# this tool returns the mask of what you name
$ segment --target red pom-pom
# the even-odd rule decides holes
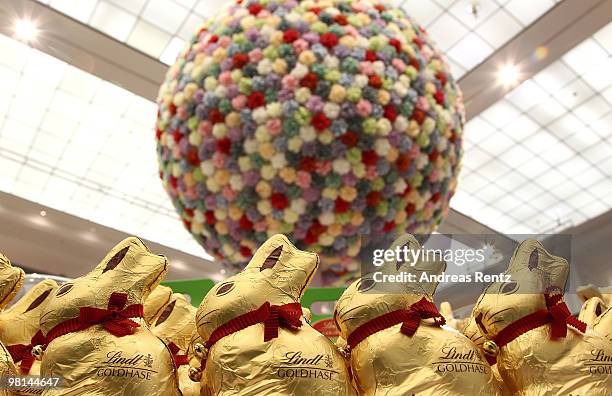
[[[325,33],[320,36],[320,43],[324,46],[330,48],[331,48],[337,45],[339,40],[338,41],[338,37],[335,34],[331,33],[327,32],[329,33]]]
[[[256,91],[250,94],[247,101],[247,105],[250,109],[254,109],[265,105],[266,103],[264,94],[261,92]]]
[[[371,75],[369,78],[369,85],[373,87],[378,89],[382,87],[382,80],[379,76],[375,75]]]
[[[311,72],[305,75],[300,82],[301,87],[306,87],[313,91],[315,90],[317,86],[318,78],[316,74]]]
[[[275,193],[271,195],[270,200],[273,207],[274,208],[278,210],[282,210],[288,207],[289,203],[289,201],[285,194],[281,193]]]
[[[376,165],[376,164],[378,160],[378,156],[374,150],[367,150],[362,153],[362,163],[367,166],[371,166]]]
[[[350,203],[346,201],[341,198],[337,198],[335,201],[335,212],[338,213],[344,213],[348,211],[350,207]]]
[[[292,43],[298,39],[299,37],[299,32],[293,29],[288,29],[290,30],[285,31],[283,35],[284,42],[287,43]]]
[[[208,115],[208,119],[212,124],[223,123],[225,119],[225,115],[219,110],[215,108],[210,111]]]
[[[423,111],[419,109],[415,109],[413,112],[412,116],[411,118],[416,121],[419,125],[422,125],[426,117],[426,113]]]
[[[351,131],[348,131],[340,137],[340,141],[349,148],[351,148],[357,145],[359,139],[357,134]]]
[[[253,228],[253,223],[245,216],[247,215],[244,215],[240,218],[239,223],[239,227],[244,230],[252,230]]]
[[[366,197],[367,204],[370,206],[376,206],[380,203],[381,197],[379,192],[377,191],[371,191]]]
[[[397,118],[397,111],[393,105],[388,105],[384,107],[384,116],[392,122],[394,122]]]
[[[375,52],[370,50],[367,50],[365,55],[365,59],[368,61],[373,62],[377,60],[378,58]]]
[[[249,59],[247,55],[242,53],[238,53],[234,55],[232,59],[232,63],[234,68],[241,68],[248,63]]]
[[[411,203],[407,205],[406,210],[407,215],[409,216],[415,213],[416,212],[416,208],[414,204],[412,203]]]
[[[193,166],[199,166],[201,161],[200,160],[198,154],[198,149],[195,147],[191,146],[188,151],[187,156],[187,162]]]
[[[225,138],[218,139],[216,143],[216,147],[217,151],[218,151],[225,154],[230,154],[231,148],[231,141],[229,138],[225,137]]]
[[[401,52],[401,45],[400,41],[394,38],[393,38],[389,40],[389,44],[395,48],[398,54]]]
[[[182,135],[178,129],[175,129],[173,133],[172,132],[173,139],[175,143],[179,143],[182,137]]]
[[[386,222],[383,228],[384,233],[385,232],[389,232],[393,230],[395,228],[396,224],[394,221],[388,221],[390,222]]]
[[[240,249],[240,254],[244,257],[251,257],[252,255],[252,253],[251,249],[245,246],[241,246]]]
[[[411,160],[407,154],[400,154],[397,159],[396,162],[397,169],[401,172],[407,171],[411,164]]]
[[[317,162],[316,161],[313,157],[305,156],[307,157],[303,157],[300,161],[299,167],[301,171],[308,172],[314,172],[316,169]]]
[[[429,157],[430,162],[434,162],[438,159],[439,155],[439,153],[438,151],[434,149],[429,155],[428,157]]]
[[[444,93],[443,91],[438,91],[434,94],[434,98],[439,105],[443,105],[444,103],[445,98]]]
[[[168,107],[169,112],[171,115],[175,115],[176,113],[177,108],[175,104],[174,103],[170,103],[169,108]]]
[[[248,9],[250,14],[255,16],[259,14],[259,12],[263,10],[263,6],[262,5],[258,3],[255,3],[250,5],[249,4]]]
[[[214,225],[216,222],[216,220],[214,212],[210,210],[209,210],[204,213],[207,225]]]
[[[313,127],[318,131],[322,131],[331,126],[331,122],[324,113],[316,113],[312,118],[311,122]]]
[[[338,14],[334,19],[335,22],[343,26],[348,24],[348,20],[346,16],[341,14]]]

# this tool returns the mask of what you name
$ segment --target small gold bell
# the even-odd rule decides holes
[[[202,371],[199,369],[194,367],[190,367],[189,372],[188,370],[188,375],[191,381],[195,382],[199,382],[201,378],[202,374]]]
[[[339,353],[346,359],[349,359],[351,354],[351,350],[350,345],[346,345],[338,348]]]
[[[33,347],[31,353],[35,358],[35,359],[41,361],[44,353],[44,351],[42,345],[37,345]]]
[[[499,354],[499,349],[497,345],[494,341],[488,340],[486,341],[485,341],[483,345],[483,349],[485,354],[491,357],[495,357]]]
[[[194,345],[194,349],[195,355],[201,359],[206,359],[208,352],[207,348],[202,344],[201,343],[197,343]]]

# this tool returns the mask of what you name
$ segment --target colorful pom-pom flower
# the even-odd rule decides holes
[[[241,0],[200,29],[169,71],[158,98],[159,112],[156,131],[161,179],[185,225],[207,251],[237,269],[248,261],[252,251],[274,233],[286,233],[300,248],[321,253],[326,275],[349,275],[357,268],[346,265],[360,252],[361,236],[396,232],[431,233],[447,213],[459,171],[464,113],[459,89],[451,75],[447,64],[428,36],[402,9],[374,0]]]

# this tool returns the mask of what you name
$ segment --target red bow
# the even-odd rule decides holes
[[[226,336],[258,323],[264,323],[264,343],[274,338],[278,337],[278,332],[279,326],[294,331],[298,331],[302,324],[301,320],[302,312],[300,303],[292,303],[281,305],[272,305],[267,301],[262,306],[255,310],[239,316],[218,327],[211,335],[204,345],[208,349],[220,339]]]
[[[398,324],[402,323],[400,332],[408,336],[413,336],[420,325],[422,319],[427,319],[434,318],[434,325],[439,326],[445,324],[445,319],[439,312],[436,306],[429,300],[423,298],[406,309],[401,309],[384,314],[369,321],[360,326],[351,333],[347,340],[348,345],[353,348],[366,338],[373,334]]]
[[[565,338],[567,334],[567,325],[571,326],[583,333],[587,330],[587,325],[573,316],[572,316],[566,304],[562,300],[562,295],[560,294],[552,296],[548,294],[545,294],[545,299],[548,311],[551,317],[551,339],[561,338]]]
[[[20,370],[23,375],[27,375],[32,367],[35,358],[32,354],[32,350],[34,346],[39,345],[45,345],[45,338],[40,329],[33,337],[30,344],[27,345],[23,344],[10,345],[6,347],[15,363],[21,361]]]
[[[134,333],[135,329],[141,325],[129,319],[132,317],[139,317],[143,316],[143,308],[142,304],[135,304],[125,307],[127,300],[127,294],[114,292],[110,297],[108,305],[108,309],[103,309],[92,307],[80,307],[79,319],[83,325],[84,329],[96,324],[102,324],[105,329],[114,335],[120,337]]]
[[[169,342],[168,347],[171,351],[174,362],[177,367],[189,364],[189,359],[187,355],[179,355],[180,349],[174,342]]]
[[[135,329],[141,325],[128,318],[140,317],[144,316],[143,304],[135,304],[125,307],[127,300],[127,293],[114,292],[110,297],[107,310],[93,307],[81,307],[79,313],[79,317],[68,320],[57,325],[49,331],[46,337],[48,344],[56,338],[69,333],[83,330],[97,324],[102,324],[105,329],[115,336],[120,337],[134,333]]]

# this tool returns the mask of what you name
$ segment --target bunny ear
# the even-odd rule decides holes
[[[562,292],[565,288],[566,283],[569,272],[569,263],[564,258],[555,256],[549,253],[539,241],[535,239],[527,239],[519,244],[512,257],[506,274],[511,275],[513,281],[518,283],[521,288],[522,293]]]
[[[275,282],[284,290],[295,298],[299,298],[309,283],[317,268],[319,263],[319,259],[317,254],[298,250],[284,235],[278,234],[268,239],[255,253],[253,257],[245,269],[245,271],[258,271],[263,277],[267,277]]]

